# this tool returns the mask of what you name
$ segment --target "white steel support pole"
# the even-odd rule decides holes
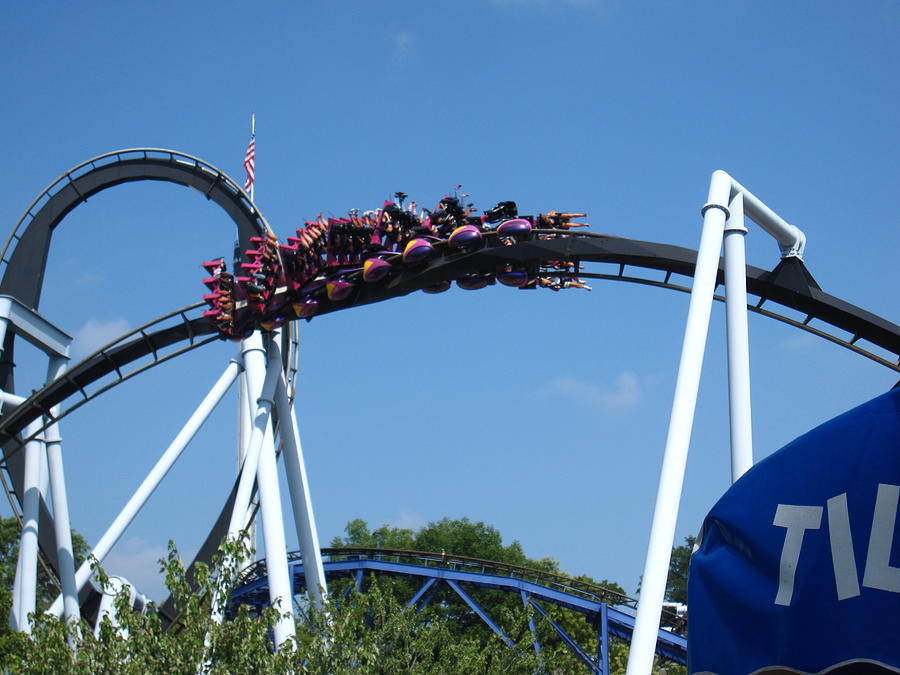
[[[233,540],[247,525],[247,517],[266,429],[271,415],[272,399],[279,374],[275,371],[266,369],[265,358],[265,349],[261,333],[255,330],[252,335],[242,341],[242,357],[246,374],[249,399],[256,402],[253,418],[252,428],[234,502],[227,536]]]
[[[284,447],[283,451],[286,475],[291,498],[294,520],[302,556],[308,596],[313,606],[321,609],[327,596],[327,588],[306,470],[295,412],[289,400],[285,381],[283,377],[278,382],[275,401],[281,426],[280,434]],[[280,362],[280,353],[276,350],[270,354],[270,358]]]
[[[19,584],[21,580],[21,556],[18,555],[12,597],[12,605],[9,617],[9,624],[14,630],[18,630],[19,592],[20,591]],[[7,411],[3,409],[7,406],[15,407],[19,405],[25,400],[23,397],[0,391],[0,412],[6,415]],[[0,337],[5,332],[6,322],[0,319]],[[0,340],[0,347],[2,347],[2,340]]]
[[[281,615],[274,627],[274,641],[277,649],[296,633],[293,615],[293,594],[287,558],[287,551],[272,427],[270,419],[261,449],[257,472],[258,493],[266,558],[270,605],[278,610]],[[281,363],[269,361],[268,368],[278,370],[280,379]]]
[[[232,360],[213,387],[163,454],[94,548],[91,554],[101,563],[179,457],[188,444],[222,398],[242,368],[236,361]],[[91,576],[90,562],[85,561],[76,572],[76,586],[79,591]],[[62,597],[58,597],[47,611],[58,616],[62,613],[63,605]]]
[[[58,422],[52,421],[45,431],[45,439],[50,485],[50,491],[52,495],[54,528],[57,545],[57,560],[64,607],[63,615],[66,623],[77,623],[80,618],[80,611],[78,599],[78,590],[76,585],[74,551],[71,538],[71,532],[60,437]],[[48,382],[55,380],[65,371],[67,359],[57,357],[51,359],[48,371]],[[52,407],[49,413],[55,418],[59,413],[59,405]]]
[[[252,406],[247,387],[247,378],[244,371],[239,377],[238,386],[238,428],[237,432],[238,440],[236,472],[239,476],[248,448],[252,431],[252,421],[256,406],[255,401]],[[256,551],[257,547],[256,526],[255,516],[252,521],[246,525],[248,534],[246,543],[248,547]],[[250,563],[252,558],[242,562],[242,566]],[[253,508],[255,502],[251,502],[249,509]]]
[[[747,232],[744,222],[743,195],[738,192],[729,205],[730,215],[725,225],[724,238],[727,339],[732,473],[732,483],[741,477],[753,464],[749,342],[746,278],[745,247],[745,236]]]
[[[20,586],[22,565],[21,554],[17,558],[16,574],[14,581],[12,600],[12,605],[9,617],[9,625],[14,630],[18,630],[19,622],[20,592]]]
[[[31,626],[27,616],[35,611],[37,583],[38,541],[41,466],[44,449],[42,441],[37,439],[27,442],[24,449],[25,457],[23,487],[24,493],[22,501],[23,509],[23,519],[16,578],[13,591],[14,603],[14,627],[27,634],[31,634]],[[37,434],[43,424],[39,418],[25,428],[25,437]]]
[[[270,603],[283,614],[274,627],[274,641],[277,648],[296,633],[292,613],[292,590],[289,573],[274,448],[270,423],[275,388],[282,375],[280,361],[270,361],[267,366],[262,334],[255,330],[252,335],[244,340],[242,350],[250,396],[257,401],[252,431],[239,482],[229,526],[229,537],[234,538],[245,526],[254,476],[257,480],[269,581]],[[213,619],[220,622],[223,614],[222,598],[214,598]]]
[[[721,170],[712,174],[707,203],[703,208],[704,223],[697,258],[684,339],[649,542],[642,579],[636,619],[626,675],[650,675],[652,666],[679,506],[714,293],[731,184],[731,178]]]

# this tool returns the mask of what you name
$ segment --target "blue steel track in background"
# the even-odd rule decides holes
[[[443,584],[452,589],[489,628],[510,646],[515,645],[501,627],[467,590],[472,588],[496,590],[518,594],[525,606],[530,606],[541,616],[550,618],[542,603],[566,608],[579,613],[597,629],[597,658],[593,657],[551,618],[550,623],[557,635],[589,672],[606,675],[610,636],[630,642],[634,626],[634,616],[623,610],[632,607],[634,600],[618,592],[561,575],[523,567],[461,556],[402,550],[358,548],[322,548],[324,570],[335,595],[339,592],[334,583],[343,577],[350,581],[343,589],[344,596],[354,588],[361,591],[366,573],[402,577],[418,583],[418,588],[405,605],[418,612],[425,608]],[[268,605],[269,599],[265,560],[260,560],[242,572],[232,596],[232,607],[243,604],[258,610]],[[669,630],[659,629],[656,650],[658,656],[686,665],[687,643],[685,636]],[[303,563],[299,551],[289,554],[289,567],[295,595],[303,592],[305,583]],[[535,635],[534,648],[541,650]],[[680,622],[676,617],[671,617],[674,623]]]

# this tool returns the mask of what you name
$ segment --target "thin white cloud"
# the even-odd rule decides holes
[[[391,59],[394,64],[398,65],[406,61],[413,41],[413,36],[408,32],[404,31],[400,31],[393,36],[393,46],[391,55]]]
[[[128,321],[121,319],[106,321],[99,321],[90,319],[74,333],[71,349],[71,356],[77,360],[91,353],[127,332],[130,328]]]
[[[402,508],[398,516],[388,521],[387,525],[394,528],[403,529],[417,530],[426,525],[427,521],[421,514],[411,511]]]
[[[542,393],[546,395],[563,396],[585,407],[598,410],[608,414],[622,414],[634,408],[640,401],[642,394],[639,378],[634,373],[626,371],[617,375],[614,385],[610,387],[603,386],[569,377],[556,378],[547,384]]]

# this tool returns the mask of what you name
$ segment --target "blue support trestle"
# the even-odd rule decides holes
[[[549,618],[548,614],[534,599],[530,599],[531,605],[544,617],[548,619],[551,625],[559,636],[582,663],[593,673],[600,675],[601,671],[597,664],[559,624]]]
[[[415,610],[415,614],[418,614],[424,610],[429,604],[434,597],[438,588],[438,584],[434,583],[436,584],[432,584],[430,588],[425,595],[421,600]]]
[[[407,608],[416,607],[419,601],[426,592],[434,585],[437,580],[436,578],[428,578],[406,605]]]
[[[513,643],[461,587],[463,583],[469,588],[475,587],[517,593],[525,603],[534,605],[535,601],[566,608],[579,613],[598,630],[597,660],[589,658],[580,647],[575,652],[590,672],[608,675],[609,643],[612,638],[630,641],[636,617],[626,612],[627,607],[608,605],[604,596],[587,592],[575,592],[565,583],[541,584],[534,580],[506,574],[492,574],[487,570],[483,561],[449,560],[440,554],[409,552],[387,556],[380,549],[363,556],[357,549],[347,555],[337,555],[333,552],[324,561],[325,574],[332,579],[349,579],[344,597],[355,588],[361,588],[365,572],[393,576],[417,582],[418,589],[406,606],[412,607],[417,614],[423,611],[443,587],[440,582],[445,581],[491,629],[509,644]],[[232,595],[233,604],[244,603],[260,607],[266,606],[268,597],[265,565],[258,563],[258,567],[247,572]],[[677,663],[686,664],[686,637],[660,628],[657,635],[656,653]],[[295,563],[291,567],[295,594],[306,585],[302,563]],[[568,647],[573,647],[559,627],[553,626]],[[401,558],[419,560],[420,564],[401,562]],[[536,621],[529,626],[536,630]]]
[[[445,581],[494,632],[510,647],[516,645],[489,616],[459,585],[456,581],[448,579]]]
[[[609,635],[608,612],[608,606],[604,604],[600,607],[599,624],[599,633],[598,658],[599,672],[603,675],[609,675]]]
[[[537,633],[536,626],[533,615],[529,613],[528,624],[533,637],[533,643],[536,654],[540,656],[541,648]],[[520,591],[522,600],[526,610],[529,608],[530,600],[528,593],[525,590]]]

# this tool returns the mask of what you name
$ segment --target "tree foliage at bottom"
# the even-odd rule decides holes
[[[246,606],[239,606],[221,623],[212,620],[215,598],[230,598],[238,562],[249,555],[240,543],[226,541],[211,567],[198,566],[189,585],[183,563],[171,542],[167,560],[161,561],[167,585],[180,613],[177,623],[167,629],[151,606],[146,616],[128,610],[125,592],[117,598],[118,626],[105,617],[96,636],[89,624],[71,625],[43,614],[32,616],[33,636],[13,632],[0,621],[0,668],[10,674],[113,673],[144,675],[150,672],[183,673],[326,673],[354,675],[383,673],[438,674],[542,673],[556,675],[587,672],[585,668],[563,644],[549,622],[510,598],[496,598],[497,591],[484,591],[479,600],[514,643],[511,647],[476,618],[461,613],[470,611],[453,598],[436,599],[419,614],[403,606],[409,590],[395,588],[403,580],[373,577],[365,585],[367,590],[333,600],[320,612],[305,608],[303,620],[296,622],[296,640],[276,651],[271,632],[280,615],[271,607],[256,613]],[[596,644],[596,627],[567,609],[550,607],[550,616],[590,652],[590,643]],[[627,656],[627,643],[612,641],[608,673],[624,673]],[[8,616],[11,597],[8,588],[0,588],[0,614]],[[685,672],[682,667],[662,664],[655,672],[671,675]],[[528,624],[533,618],[541,652],[534,650],[534,634]],[[95,570],[101,585],[108,581],[99,566]]]
[[[418,614],[401,606],[391,594],[383,591],[375,581],[365,593],[352,593],[320,611],[307,611],[305,620],[297,622],[297,640],[275,651],[271,635],[279,614],[271,607],[253,615],[246,606],[240,606],[228,620],[218,623],[212,619],[211,604],[216,597],[228,597],[235,569],[231,561],[242,559],[238,545],[226,545],[212,568],[197,569],[194,589],[186,583],[184,565],[172,546],[164,564],[169,589],[177,599],[180,615],[177,625],[166,630],[155,611],[144,615],[129,611],[124,591],[117,599],[118,627],[105,617],[96,636],[87,624],[71,625],[48,615],[33,615],[32,637],[4,628],[0,635],[0,662],[5,672],[22,674],[113,673],[144,675],[149,672],[186,673],[328,673],[361,675],[379,673],[441,674],[450,673],[568,673],[582,670],[561,645],[553,645],[550,626],[538,620],[538,632],[544,646],[539,655],[535,652],[526,610],[498,616],[516,646],[510,647],[490,630],[476,636],[461,636],[452,630],[451,621],[436,611],[427,610]],[[105,581],[101,570],[97,570],[101,583]]]

